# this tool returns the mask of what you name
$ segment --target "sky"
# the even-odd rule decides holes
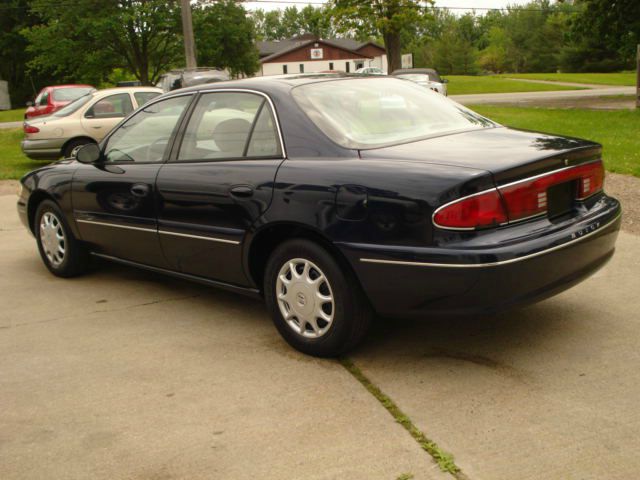
[[[504,8],[509,5],[520,4],[520,5],[528,3],[530,0],[436,0],[435,5],[438,7],[453,7],[458,12],[464,13],[468,9],[470,10],[474,8],[481,14],[480,8]],[[318,6],[323,3],[326,3],[327,0],[285,0],[291,3],[277,3],[273,0],[259,2],[244,2],[245,8],[252,10],[260,8],[264,10],[283,9],[288,6],[295,5],[299,8],[303,8],[307,4]]]

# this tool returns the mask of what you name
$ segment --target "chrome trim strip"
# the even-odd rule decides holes
[[[263,96],[267,100],[269,104],[274,118],[279,139],[282,153],[282,158],[286,159],[287,157],[278,115],[272,100],[269,95],[263,92],[257,90],[242,88],[212,88],[208,89],[204,89],[195,91],[200,94],[208,93],[223,92],[241,92],[251,93]]]
[[[168,231],[164,230],[159,230],[158,233],[163,234],[195,239],[212,241],[215,242],[232,244],[237,245],[241,243],[240,241],[230,240],[212,237],[201,236],[181,233]]]
[[[210,237],[186,234],[162,230],[151,229],[140,227],[136,227],[118,224],[102,222],[90,220],[76,219],[77,222],[82,223],[118,228],[155,233],[177,236],[195,239],[206,240],[216,242],[238,245],[242,242],[239,241]]]
[[[76,222],[110,227],[126,229],[155,233],[157,233],[157,229],[152,229],[140,227],[136,227],[118,224],[110,223],[103,222],[90,220],[76,219]]]
[[[620,212],[616,217],[604,225],[591,232],[562,244],[545,250],[520,257],[502,261],[474,264],[445,264],[439,263],[417,262],[389,260],[366,258],[360,258],[359,260],[364,263],[386,264],[395,265],[415,266],[424,267],[459,268],[472,268],[491,267],[505,265],[522,261],[533,258],[562,249],[591,236],[606,228],[617,221],[621,216]]]

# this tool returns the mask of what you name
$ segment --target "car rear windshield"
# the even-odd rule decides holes
[[[404,143],[455,132],[494,127],[498,125],[431,90],[404,80],[388,78],[369,78],[328,81],[306,84],[294,88],[292,92],[294,99],[311,120],[334,142],[346,148],[365,149]]]
[[[63,102],[67,101],[68,102],[72,101],[94,90],[92,87],[70,87],[68,88],[61,88],[53,90],[53,97],[54,101]]]
[[[64,117],[69,115],[75,112],[88,102],[92,97],[91,93],[88,93],[73,101],[61,109],[52,114],[52,116],[60,117]]]

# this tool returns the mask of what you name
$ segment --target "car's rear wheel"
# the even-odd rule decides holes
[[[317,244],[308,240],[301,239],[288,241],[279,246],[269,258],[265,274],[264,289],[266,302],[278,331],[290,345],[304,353],[316,356],[327,357],[340,355],[356,345],[362,338],[368,329],[372,315],[370,307],[351,272],[347,268],[342,268],[329,252]]]
[[[73,158],[79,149],[83,146],[87,144],[92,143],[90,139],[85,139],[79,138],[81,139],[76,139],[69,142],[64,148],[62,152],[64,158]]]
[[[53,201],[45,200],[38,207],[35,217],[35,233],[39,251],[43,261],[48,269],[55,275],[62,277],[70,277],[79,275],[85,271],[89,262],[89,256],[86,249],[74,236],[58,206]]]

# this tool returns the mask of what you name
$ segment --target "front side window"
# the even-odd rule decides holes
[[[411,82],[397,79],[368,77],[359,79],[346,79],[304,84],[293,89],[293,97],[307,115],[328,137],[345,148],[363,149],[410,142],[442,134],[497,126],[497,124],[434,92]]]
[[[85,114],[85,118],[111,118],[124,117],[133,111],[133,107],[129,93],[121,93],[102,98],[89,108]]]
[[[178,161],[196,161],[222,159],[232,159],[281,156],[274,120],[268,103],[264,97],[252,93],[212,92],[201,96],[194,110],[185,132],[178,156]]]
[[[191,95],[183,95],[158,102],[142,109],[118,128],[109,139],[104,151],[105,162],[155,162],[163,160],[174,130],[183,112],[191,99]]]

